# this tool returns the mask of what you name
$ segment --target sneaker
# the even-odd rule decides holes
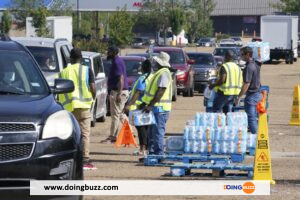
[[[85,163],[83,166],[83,170],[96,170],[97,168],[91,163]]]
[[[132,155],[137,156],[143,156],[144,155],[142,150],[138,150],[132,153],[134,154]]]

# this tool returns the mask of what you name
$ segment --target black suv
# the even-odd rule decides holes
[[[82,162],[82,148],[80,136],[80,129],[76,120],[72,114],[63,109],[62,105],[56,102],[54,95],[74,91],[74,86],[72,81],[60,79],[56,79],[53,89],[49,87],[44,77],[32,55],[25,47],[18,43],[7,38],[0,39],[0,194],[8,188],[15,191],[29,187],[29,180],[64,180],[83,179]]]

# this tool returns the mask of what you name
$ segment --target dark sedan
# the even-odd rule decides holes
[[[217,62],[216,62],[214,57],[211,53],[207,53],[189,52],[187,54],[190,59],[194,61],[193,67],[195,72],[194,75],[194,89],[199,92],[202,93],[209,82],[215,80],[217,77]]]
[[[0,192],[6,191],[2,187],[9,187],[10,191],[17,191],[29,188],[29,180],[64,180],[83,179],[82,162],[82,149],[79,126],[76,120],[72,114],[63,109],[62,105],[56,102],[54,95],[74,91],[74,86],[72,81],[60,79],[55,79],[54,88],[50,89],[37,63],[25,47],[13,41],[0,41],[0,145]],[[14,199],[14,192],[6,199]]]

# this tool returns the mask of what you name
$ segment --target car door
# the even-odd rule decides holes
[[[95,76],[95,80],[97,95],[97,110],[96,114],[97,118],[106,115],[106,100],[107,94],[106,79],[105,75],[102,61],[100,55],[95,56],[97,57],[93,57],[93,64]]]

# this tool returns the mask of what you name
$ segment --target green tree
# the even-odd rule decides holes
[[[118,45],[126,45],[131,43],[132,41],[133,35],[132,30],[134,23],[134,18],[132,14],[128,12],[126,12],[126,7],[122,9],[117,11],[112,14],[109,19],[109,35],[111,40],[112,38],[112,42]]]
[[[171,10],[169,14],[169,19],[171,28],[174,35],[178,35],[182,30],[185,23],[185,14],[183,9],[179,7],[176,8]]]
[[[214,0],[191,0],[189,6],[188,4],[187,21],[189,22],[188,27],[188,33],[192,42],[196,39],[203,37],[212,36],[213,34],[213,26],[212,21],[209,16],[214,9],[215,5]]]
[[[1,18],[1,33],[8,34],[9,31],[11,27],[12,23],[12,19],[10,14],[8,10],[4,11],[4,12]]]
[[[281,1],[273,5],[276,8],[284,12],[293,13],[300,12],[300,1],[298,0],[279,0]]]
[[[26,18],[32,16],[33,11],[38,8],[46,6],[44,5],[45,1],[43,0],[11,0],[11,5],[10,9],[11,11],[14,15],[18,23],[18,27],[19,29],[23,29],[26,25]],[[55,16],[62,15],[71,15],[72,11],[71,10],[71,6],[68,2],[70,1],[68,0],[54,0],[50,5],[48,9],[50,14]]]
[[[49,12],[46,7],[39,7],[38,9],[34,9],[31,14],[32,18],[32,23],[36,30],[34,31],[36,32],[38,37],[44,37],[48,36],[49,32],[48,28],[47,27],[47,20],[46,18],[49,14]]]

